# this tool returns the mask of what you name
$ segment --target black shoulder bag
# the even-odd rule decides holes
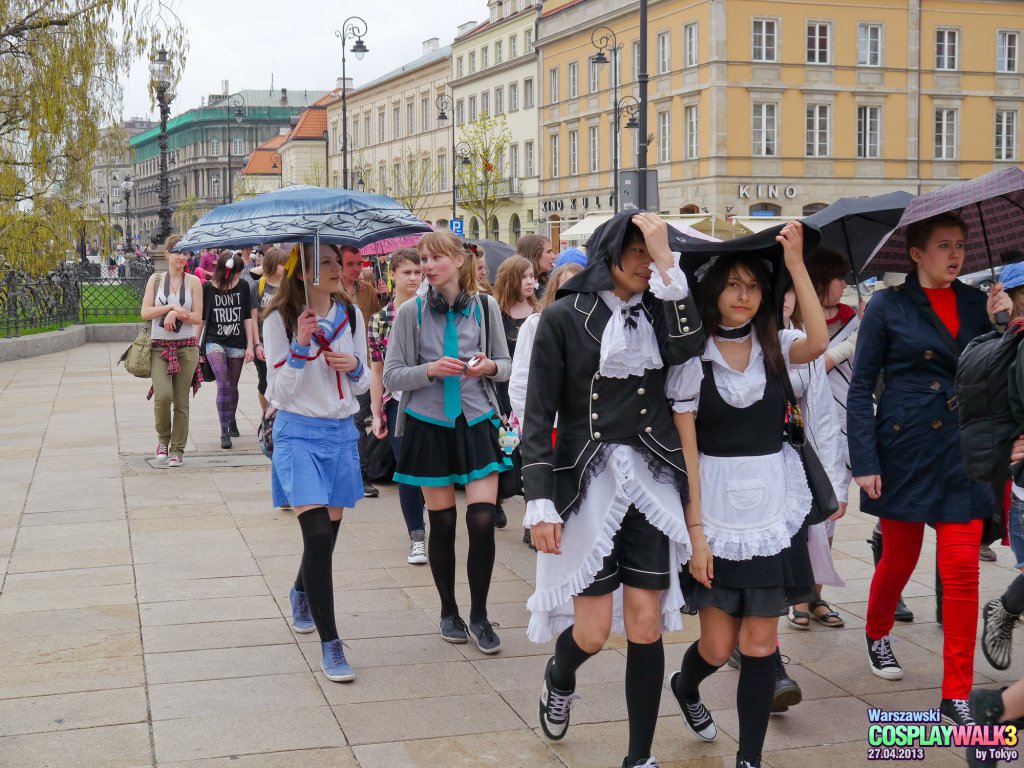
[[[811,509],[806,519],[807,525],[814,525],[823,522],[838,511],[839,506],[831,480],[812,446],[807,442],[803,416],[787,370],[780,377],[788,405],[785,426],[785,436],[787,441],[800,455],[813,501]]]

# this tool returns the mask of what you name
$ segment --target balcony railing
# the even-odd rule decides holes
[[[477,183],[474,187],[477,196],[484,195],[497,199],[521,197],[523,184],[521,177],[509,177],[498,179],[493,179]],[[463,201],[474,197],[471,191],[467,191],[466,185],[458,184],[456,190],[456,201]]]

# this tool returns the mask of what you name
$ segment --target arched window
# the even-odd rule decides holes
[[[471,217],[469,230],[470,234],[470,239],[480,239],[480,226],[478,221],[475,217]]]
[[[757,203],[749,207],[749,214],[753,216],[759,215],[764,216],[781,216],[781,207],[777,205],[769,203]]]
[[[522,228],[520,219],[517,214],[513,214],[510,219],[509,226],[511,234],[511,243],[513,244],[517,243],[522,234]]]
[[[699,206],[695,204],[687,204],[679,209],[680,214],[699,214],[700,210]]]
[[[492,216],[488,225],[488,237],[493,240],[498,241],[500,238],[500,231],[498,219],[496,216]]]
[[[449,229],[449,223],[448,219],[442,219],[437,220],[434,225],[436,230],[442,231]]]
[[[813,214],[827,207],[827,204],[823,203],[814,203],[803,206],[803,216],[808,216]]]

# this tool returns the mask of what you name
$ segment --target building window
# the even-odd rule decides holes
[[[862,106],[857,109],[857,157],[861,159],[871,159],[880,157],[880,107],[874,106]]]
[[[425,190],[431,189],[432,185],[430,183],[432,173],[430,157],[422,159],[421,164],[421,175],[419,183],[420,188]]]
[[[951,108],[944,108],[935,110],[935,160],[955,160],[957,155],[957,124],[958,110]]]
[[[448,189],[447,170],[448,166],[446,154],[442,153],[438,155],[438,175],[438,188],[440,192]]]
[[[557,67],[549,70],[549,95],[548,104],[556,104],[559,100],[559,73]]]
[[[524,33],[525,51],[528,53],[533,51],[533,29],[527,29]]]
[[[569,175],[577,175],[579,171],[578,164],[579,134],[579,130],[570,130],[568,133],[569,155]]]
[[[460,99],[456,102],[456,125],[461,126],[465,123],[465,119],[464,100]]]
[[[781,207],[775,204],[767,203],[757,203],[749,207],[749,214],[752,216],[781,216]]]
[[[687,106],[684,111],[685,115],[685,127],[686,133],[685,137],[686,155],[686,159],[690,160],[697,159],[699,152],[698,135],[699,125],[699,117],[698,106]]]
[[[519,146],[517,142],[509,146],[509,174],[511,178],[516,179],[520,176],[520,163]]]
[[[489,65],[489,46],[484,46],[481,50],[481,69],[486,69]]]
[[[475,73],[476,69],[476,52],[475,51],[468,53],[468,73],[471,74]]]
[[[753,19],[753,40],[752,59],[756,62],[777,62],[777,20],[771,19]]]
[[[1018,112],[1011,110],[996,110],[995,115],[995,161],[1014,161],[1016,157]]]
[[[597,93],[600,89],[600,65],[591,57],[588,61],[588,93],[592,94]]]
[[[464,76],[464,60],[462,56],[458,56],[456,60],[456,77],[460,78]]]
[[[877,24],[858,24],[858,66],[881,67],[881,48],[882,26]]]
[[[514,82],[508,84],[508,112],[514,112],[518,111],[518,83]]]
[[[499,64],[503,62],[503,41],[499,40],[494,42],[495,58],[495,64]]]
[[[830,106],[823,104],[807,105],[806,112],[806,148],[805,152],[807,157],[827,157],[829,153]]]
[[[354,119],[352,127],[352,148],[358,148],[359,144],[360,128],[358,119]]]
[[[429,98],[423,98],[421,101],[421,129],[424,133],[430,130],[430,116],[431,114]]]
[[[414,101],[408,101],[406,106],[407,118],[407,136],[411,136],[415,134],[415,110]]]
[[[381,164],[378,168],[378,187],[377,191],[379,194],[383,194],[388,190],[387,181],[387,170],[385,165]]]
[[[776,138],[777,134],[776,113],[776,103],[753,103],[753,129],[752,133],[753,147],[753,156],[775,157],[777,152]]]
[[[513,35],[509,37],[510,51],[509,49],[510,58],[514,58],[518,56],[518,35]]]
[[[692,67],[697,66],[699,58],[698,55],[698,26],[697,21],[684,25],[684,67]]]
[[[499,115],[504,114],[504,88],[499,86],[494,89],[494,114]]]
[[[590,173],[598,172],[600,164],[599,126],[590,126],[588,129],[589,168]]]
[[[936,70],[958,70],[958,29],[937,28],[936,33]]]
[[[367,144],[372,144],[371,116],[364,116],[364,133]]]
[[[392,110],[392,139],[397,140],[401,135],[401,111],[399,107],[395,106]]]
[[[211,179],[211,189],[213,197],[219,197],[220,191],[220,177],[215,175]]]
[[[535,175],[535,150],[533,141],[526,141],[524,144],[524,164],[525,176],[532,177]]]
[[[823,22],[809,22],[807,26],[806,47],[806,62],[810,64],[829,64],[829,48],[830,24]]]
[[[212,137],[210,143],[210,154],[213,156],[220,156],[220,142],[218,138]]]
[[[511,240],[512,244],[518,241],[522,234],[522,228],[520,218],[517,214],[513,214],[510,219]]]
[[[997,72],[1004,73],[1015,73],[1019,71],[1019,45],[1020,33],[1016,31],[999,31],[997,35]]]
[[[480,94],[480,114],[485,117],[491,116],[490,105],[490,91],[485,91]]]
[[[578,65],[575,61],[568,64],[568,98],[573,99],[578,97]]]
[[[658,34],[656,40],[657,62],[657,72],[659,75],[668,73],[671,68],[671,58],[670,33],[666,31]]]
[[[477,119],[478,114],[477,111],[477,96],[470,96],[468,100],[468,108],[469,110],[468,119],[470,123],[475,122]]]
[[[613,50],[612,55],[613,87],[621,85],[621,72],[622,50],[623,46],[620,44],[617,49]]]
[[[527,78],[523,80],[524,94],[524,108],[528,109],[534,107],[534,83],[533,78]]]
[[[559,134],[555,134],[550,137],[550,174],[553,179],[559,176],[559,167],[560,163],[559,152]]]
[[[343,148],[342,143],[339,139],[339,134],[337,125],[334,125],[332,129],[333,133],[333,144],[336,153],[340,153]]]
[[[385,141],[386,118],[384,111],[380,110],[378,113],[378,143],[384,143]]]
[[[828,207],[826,203],[822,203],[813,203],[803,206],[802,211],[802,216],[809,216],[822,210],[827,207]]]
[[[640,64],[640,43],[637,41],[632,44],[633,60],[633,81],[636,82],[639,80]]]
[[[670,111],[660,111],[657,116],[658,128],[658,163],[666,163],[670,162],[670,134],[671,130],[670,119]]]
[[[236,156],[241,156],[245,154],[243,145],[244,141],[242,137],[238,137],[232,139],[232,154]]]

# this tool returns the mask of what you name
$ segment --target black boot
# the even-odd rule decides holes
[[[770,711],[774,713],[785,712],[792,706],[799,704],[802,699],[802,692],[797,682],[788,676],[782,656],[778,648],[774,654],[776,666],[776,683]],[[788,663],[788,656],[786,662]]]
[[[221,434],[221,445],[222,449],[228,449],[232,448],[232,442],[230,433],[226,432]]]
[[[508,522],[507,516],[504,511],[501,503],[499,501],[496,506],[495,521],[495,529],[503,529],[507,526]]]
[[[229,435],[232,437],[239,437],[240,433],[237,426],[236,419],[231,419],[229,426]]]
[[[874,564],[877,567],[882,555],[883,540],[880,528],[877,524],[872,532],[871,539],[866,541],[871,547]],[[905,603],[902,595],[900,595],[894,614],[895,621],[902,622],[912,622],[914,619],[914,614]]]

